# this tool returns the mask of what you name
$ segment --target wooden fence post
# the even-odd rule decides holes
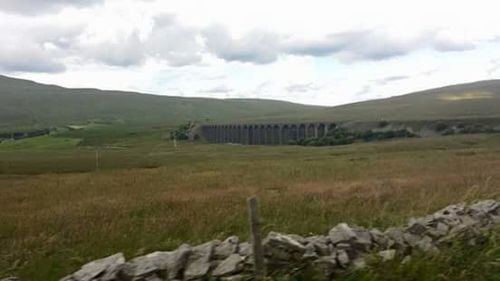
[[[99,151],[100,150],[96,149],[95,154],[95,169],[98,170],[99,170],[100,166],[100,158]]]
[[[257,197],[251,197],[247,199],[249,215],[249,222],[250,224],[252,252],[254,261],[254,276],[256,280],[261,280],[264,278],[265,274],[263,250],[260,231],[260,223],[258,218],[257,205]]]

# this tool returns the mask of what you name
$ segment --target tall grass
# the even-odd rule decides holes
[[[221,239],[234,234],[246,239],[247,235],[245,198],[256,194],[260,199],[264,229],[303,234],[325,233],[335,224],[344,221],[369,227],[384,227],[405,222],[409,217],[423,215],[449,204],[483,198],[498,198],[500,194],[500,180],[498,174],[500,163],[500,137],[496,135],[404,140],[330,148],[237,146],[223,145],[194,145],[184,144],[176,151],[170,145],[160,143],[134,146],[123,150],[103,152],[102,170],[81,173],[71,172],[71,165],[80,166],[82,151],[78,148],[60,153],[68,155],[60,169],[45,174],[31,175],[34,170],[47,168],[37,162],[44,154],[46,166],[61,160],[51,151],[37,151],[31,163],[29,151],[3,151],[2,161],[10,161],[10,167],[4,169],[0,179],[0,275],[14,272],[26,280],[54,280],[74,270],[87,261],[121,251],[130,257],[155,250],[165,250],[177,247],[182,242],[197,243],[210,239]],[[153,167],[143,168],[144,163],[154,163]],[[404,272],[400,276],[414,273]]]

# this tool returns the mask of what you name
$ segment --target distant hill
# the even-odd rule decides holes
[[[489,80],[449,86],[417,92],[413,93],[389,98],[356,103],[324,109],[320,109],[317,114],[324,119],[333,120],[374,121],[383,119],[386,120],[425,120],[448,119],[460,119],[483,118],[500,117],[500,80]]]
[[[280,101],[251,99],[226,99],[192,98],[174,97],[115,91],[105,91],[94,89],[70,89],[57,86],[40,84],[30,81],[0,76],[0,129],[41,127],[83,123],[91,120],[95,120],[113,123],[139,123],[172,125],[190,121],[205,121],[209,120],[217,122],[252,119],[275,120],[294,116],[298,118],[309,116],[319,108]]]
[[[274,100],[244,99],[220,99],[175,97],[116,91],[105,91],[94,89],[70,89],[57,86],[40,84],[30,81],[0,76],[0,130],[7,130],[13,128],[32,128],[83,123],[93,120],[102,122],[176,125],[190,120],[195,121],[227,122],[266,121],[331,120],[336,121],[421,120],[500,117],[500,80],[491,80],[450,86],[418,92],[400,96],[333,107],[323,107],[309,106]]]

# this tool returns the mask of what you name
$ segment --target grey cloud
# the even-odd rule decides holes
[[[141,64],[148,59],[152,58],[168,65],[176,67],[200,63],[204,55],[211,54],[223,60],[259,64],[273,63],[282,55],[313,56],[333,56],[343,62],[368,61],[383,60],[405,55],[419,49],[430,48],[439,51],[461,51],[475,47],[470,43],[440,36],[439,31],[433,31],[405,39],[395,38],[384,32],[377,30],[362,30],[331,34],[316,40],[305,40],[261,30],[254,30],[239,37],[234,37],[225,26],[216,25],[203,29],[187,26],[179,22],[175,15],[161,13],[152,19],[151,31],[138,35],[138,31],[113,38],[95,42],[90,38],[81,35],[86,26],[78,23],[71,26],[58,25],[52,20],[41,24],[37,22],[47,17],[39,17],[29,20],[30,24],[26,28],[13,25],[4,29],[11,31],[0,39],[4,52],[2,64],[4,68],[14,69],[17,54],[24,51],[40,61],[40,67],[33,65],[34,72],[45,68],[52,71],[60,71],[64,69],[63,61],[67,58],[76,58],[82,60],[98,61],[108,65],[124,67]],[[78,1],[60,0],[50,1],[6,0],[0,2],[0,9],[15,9],[22,10],[23,5],[33,4],[43,10],[49,7],[62,7],[66,5],[81,6],[96,4],[100,0]],[[289,91],[305,91],[307,88],[291,85]],[[21,49],[16,52],[6,49],[5,45],[11,45]],[[7,61],[6,56],[15,56]],[[29,70],[27,66],[18,69]],[[51,50],[50,56],[45,54]],[[25,17],[12,17],[23,19]]]
[[[500,42],[500,34],[496,34],[498,35],[494,35],[489,38],[485,40],[485,42],[492,43],[496,43]]]
[[[34,15],[55,12],[65,7],[85,7],[103,3],[104,0],[2,0],[0,3],[0,10],[9,13],[29,15]]]
[[[274,83],[270,80],[266,81],[265,81],[257,85],[253,92],[255,95],[259,95],[264,93],[269,92],[269,90],[273,85]]]
[[[250,62],[258,64],[272,63],[278,59],[279,55],[284,54],[316,56],[323,56],[336,55],[340,59],[347,62],[362,60],[382,60],[406,54],[413,50],[417,42],[396,40],[381,32],[366,30],[331,34],[319,40],[299,40],[268,32],[255,30],[237,39],[233,38],[226,28],[222,26],[212,26],[203,32],[207,49],[218,57],[227,61],[231,61]]]
[[[369,85],[364,85],[359,91],[354,94],[357,96],[363,96],[371,93],[372,89],[373,88]]]
[[[154,24],[150,37],[146,40],[146,50],[148,54],[164,60],[171,66],[181,66],[193,64],[201,61],[201,54],[202,48],[197,39],[199,32],[197,29],[180,24],[175,16],[168,14],[163,14],[155,17]]]
[[[491,65],[491,66],[487,71],[488,75],[490,75],[490,76],[499,70],[500,70],[500,59],[495,59],[490,61]]]
[[[433,47],[438,51],[443,52],[464,51],[475,49],[475,45],[473,43],[469,42],[464,42],[456,41],[449,39],[436,38],[433,43]]]
[[[201,92],[206,93],[228,93],[233,91],[233,89],[228,87],[225,85],[218,85],[218,86],[211,88],[203,90],[199,91]]]
[[[142,63],[145,58],[143,47],[138,35],[135,31],[134,33],[119,40],[112,42],[107,41],[94,44],[85,44],[78,46],[81,52],[89,59],[102,62],[109,65],[125,67]]]
[[[224,26],[213,26],[203,32],[208,50],[220,58],[229,61],[251,62],[258,64],[272,63],[282,54],[289,54],[303,56],[312,56],[317,57],[333,55],[343,62],[350,62],[366,60],[371,61],[385,60],[395,57],[406,55],[416,50],[428,47],[441,52],[472,50],[475,46],[471,43],[441,36],[437,31],[424,32],[416,36],[403,39],[392,36],[387,33],[376,30],[361,30],[331,34],[320,39],[312,40],[295,39],[291,37],[262,31],[255,30],[239,38],[234,39]]]
[[[381,60],[405,54],[409,52],[412,48],[411,42],[399,41],[391,38],[384,33],[367,30],[330,34],[321,40],[309,41],[290,41],[285,43],[284,47],[284,51],[291,54],[317,56],[324,56],[336,54],[341,59],[345,61],[368,60]]]
[[[288,85],[285,89],[289,92],[294,93],[304,93],[314,91],[316,91],[320,89],[320,87],[311,82],[309,83],[296,84],[292,84]]]
[[[437,68],[433,68],[435,69],[432,69],[422,72],[417,75],[421,76],[429,76],[439,71],[439,69]]]
[[[279,37],[275,34],[267,32],[255,30],[238,39],[234,39],[226,28],[220,25],[216,25],[206,29],[203,33],[205,40],[205,44],[209,51],[213,53],[218,57],[227,61],[249,62],[259,64],[265,64],[273,62],[277,60],[279,53]]]
[[[375,83],[379,84],[380,85],[384,85],[388,83],[396,81],[405,80],[411,78],[410,76],[406,75],[394,75],[396,76],[391,76],[385,77],[381,79],[376,80]]]
[[[363,32],[346,33],[339,36],[339,38],[343,43],[343,47],[339,54],[343,59],[351,61],[354,60],[382,60],[406,54],[412,50],[413,46],[412,42],[399,41],[388,37],[387,35],[374,32],[363,31]]]
[[[282,44],[283,50],[287,53],[298,55],[323,56],[327,56],[332,54],[341,50],[343,46],[341,43],[334,40],[330,37],[323,40],[314,40],[310,41],[304,40],[298,40],[285,42]]]
[[[51,73],[62,72],[66,69],[63,63],[56,58],[51,58],[51,54],[41,47],[33,44],[28,46],[23,46],[23,48],[17,48],[14,46],[0,46],[0,69],[9,72],[42,72]]]
[[[61,26],[52,23],[46,20],[41,20],[37,19],[29,22],[19,21],[7,22],[4,27],[11,32],[3,35],[0,39],[0,70],[11,72],[43,72],[52,73],[65,71],[64,59],[71,53],[71,46],[76,39],[83,30],[84,26],[78,24]]]
[[[155,16],[151,30],[147,37],[141,39],[136,31],[128,35],[123,35],[113,40],[88,43],[84,41],[79,44],[78,49],[82,54],[83,52],[88,59],[98,61],[113,66],[121,66],[125,67],[142,64],[148,58],[152,57],[171,66],[182,66],[194,64],[201,61],[201,46],[197,41],[198,31],[194,28],[187,27],[179,24],[175,16],[167,14]]]

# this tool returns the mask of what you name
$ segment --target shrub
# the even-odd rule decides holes
[[[435,130],[439,132],[446,131],[444,130],[448,129],[448,125],[446,123],[442,122],[439,122],[435,124]]]
[[[389,122],[385,120],[383,120],[379,122],[378,126],[379,128],[383,128],[389,125]]]
[[[415,137],[416,135],[406,129],[385,131],[383,132],[375,132],[371,130],[363,132],[352,132],[345,128],[336,128],[329,131],[325,137],[319,138],[310,138],[297,141],[296,143],[300,145],[328,146],[341,145],[352,144],[357,140],[361,140],[366,142],[382,140],[387,139],[398,138]]]
[[[186,140],[189,139],[189,134],[191,130],[195,125],[195,124],[191,122],[187,122],[189,123],[179,125],[174,131],[170,132],[170,139],[182,140]]]

